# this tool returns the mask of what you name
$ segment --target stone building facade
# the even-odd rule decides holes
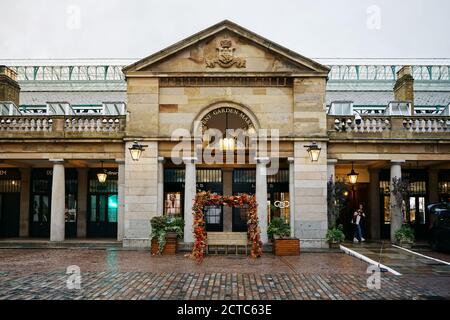
[[[291,51],[229,21],[224,21],[124,68],[123,79],[107,79],[109,70],[104,70],[105,80],[114,93],[123,92],[122,101],[104,103],[100,113],[91,112],[95,107],[61,101],[61,90],[51,90],[54,104],[47,96],[42,114],[35,102],[54,85],[52,76],[40,82],[41,92],[27,91],[28,82],[20,83],[26,103],[20,115],[2,114],[0,121],[1,168],[5,172],[0,194],[15,194],[18,210],[15,218],[7,219],[2,236],[45,237],[57,242],[69,237],[115,237],[126,247],[146,247],[150,245],[150,218],[164,214],[183,217],[186,225],[183,241],[187,246],[193,242],[191,208],[195,192],[205,190],[229,195],[244,192],[256,194],[263,242],[268,243],[267,226],[274,217],[281,217],[288,221],[293,235],[299,238],[303,247],[326,247],[325,235],[328,228],[327,207],[327,184],[329,180],[345,179],[352,166],[359,174],[358,183],[352,187],[347,210],[341,220],[344,225],[357,203],[364,202],[368,211],[367,232],[371,238],[390,237],[389,231],[407,219],[391,205],[389,184],[393,177],[409,176],[417,194],[409,199],[415,210],[414,220],[421,230],[428,222],[424,205],[449,197],[446,185],[450,157],[449,114],[418,114],[417,110],[427,110],[415,102],[424,92],[416,92],[412,67],[405,67],[392,77],[390,90],[399,108],[409,105],[409,114],[358,111],[353,113],[333,112],[334,108],[347,105],[342,98],[329,104],[329,97],[348,94],[355,84],[344,78],[338,91],[330,78],[335,70]],[[207,163],[203,157],[208,148],[199,137],[208,129],[239,129],[248,134],[269,132],[272,138],[267,141],[268,150],[247,145],[243,149],[243,163]],[[208,208],[206,215],[207,229],[214,231],[245,232],[245,209]],[[146,146],[139,160],[133,160],[129,150],[136,142]],[[321,150],[319,158],[313,162],[306,147],[315,143]],[[190,136],[182,142],[186,152],[174,154],[181,142],[174,135]],[[450,102],[447,94],[430,90],[429,95]],[[98,184],[96,173],[106,171],[107,184]],[[102,96],[102,91],[95,87],[87,96]],[[17,66],[16,71],[27,77],[27,71]],[[363,68],[356,68],[355,75],[363,77]],[[362,89],[360,95],[371,96],[373,92]],[[17,82],[10,78],[11,88],[18,88]],[[232,148],[233,158],[239,153],[238,148]],[[74,96],[73,88],[64,97]],[[76,79],[72,88],[81,83]],[[442,79],[433,84],[443,85]],[[52,113],[54,109],[67,111]]]

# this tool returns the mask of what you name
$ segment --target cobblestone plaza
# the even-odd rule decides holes
[[[144,251],[126,251],[114,249],[100,250],[78,249],[0,249],[0,299],[128,299],[155,300],[159,299],[214,300],[369,300],[391,299],[414,300],[450,299],[450,265],[439,274],[430,272],[422,268],[410,269],[410,273],[398,276],[382,272],[380,289],[369,289],[367,285],[368,276],[366,263],[342,253],[304,253],[299,257],[278,257],[268,254],[257,260],[253,260],[243,256],[210,256],[200,265],[180,254],[175,257],[155,257]],[[68,289],[67,282],[70,275],[65,272],[69,265],[78,265],[81,272],[80,289]]]

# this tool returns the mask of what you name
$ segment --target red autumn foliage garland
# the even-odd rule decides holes
[[[192,252],[190,256],[198,262],[200,263],[203,261],[205,250],[207,243],[207,235],[205,229],[204,212],[204,206],[215,206],[228,205],[232,207],[243,207],[247,206],[248,214],[248,233],[249,237],[252,242],[251,253],[251,258],[257,258],[261,257],[262,251],[262,243],[260,235],[260,230],[258,226],[257,204],[255,196],[246,194],[242,194],[238,196],[223,196],[207,192],[198,192],[193,205],[193,213],[194,219],[193,223],[194,237],[194,244]]]

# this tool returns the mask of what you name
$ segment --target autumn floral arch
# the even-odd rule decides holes
[[[194,244],[192,252],[189,256],[201,263],[203,260],[207,243],[207,236],[205,228],[204,211],[204,206],[216,206],[227,205],[233,207],[245,207],[248,211],[248,234],[252,243],[251,250],[251,258],[257,258],[261,257],[262,249],[262,243],[260,235],[260,230],[258,225],[257,204],[255,195],[243,194],[236,196],[224,196],[208,192],[200,192],[196,194],[193,206],[193,216]]]

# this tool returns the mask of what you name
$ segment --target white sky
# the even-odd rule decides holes
[[[146,56],[224,19],[228,19],[305,56],[313,58],[450,58],[449,14],[450,10],[450,1],[445,0],[237,0],[74,0],[0,0],[0,59],[137,58]]]

